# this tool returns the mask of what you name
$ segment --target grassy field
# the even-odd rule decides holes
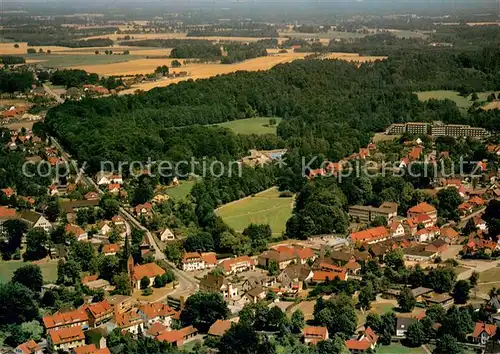
[[[186,197],[190,192],[196,182],[195,180],[192,180],[188,181],[181,181],[179,185],[175,187],[169,188],[165,190],[165,193],[171,197],[175,199],[181,199]]]
[[[227,224],[239,232],[243,231],[246,227],[252,223],[263,224],[269,224],[271,228],[273,235],[280,235],[285,230],[287,220],[291,217],[293,205],[293,198],[280,198],[278,190],[274,188],[257,194],[253,197],[248,197],[225,205],[216,210],[216,214],[222,217]]]
[[[470,96],[466,97],[460,96],[458,92],[454,91],[440,90],[435,91],[431,91],[417,92],[418,98],[422,101],[426,101],[430,99],[436,99],[440,100],[449,99],[455,102],[459,108],[463,110],[467,110],[474,102],[470,100]],[[492,92],[482,92],[477,94],[479,98],[479,101],[486,101],[487,97]]]
[[[14,271],[23,266],[29,264],[22,261],[0,261],[0,283],[7,283],[12,278]],[[50,261],[39,264],[42,271],[45,283],[55,282],[57,278],[57,261]]]
[[[397,343],[392,343],[388,346],[381,346],[377,347],[376,352],[378,354],[426,354],[425,350],[421,347],[414,348],[406,347],[401,344]]]
[[[258,118],[253,118],[237,120],[227,122],[223,123],[217,125],[231,129],[234,132],[238,134],[276,134],[276,127],[280,122],[282,118],[274,118],[276,121],[276,125],[272,126],[269,126],[270,117],[260,117]]]

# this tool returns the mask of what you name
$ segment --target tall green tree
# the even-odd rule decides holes
[[[193,325],[201,331],[207,331],[211,324],[213,324],[216,320],[227,318],[229,311],[226,303],[220,294],[216,293],[210,293],[198,292],[187,299],[184,309],[181,314],[181,320],[184,325]]]
[[[399,307],[399,309],[403,312],[411,312],[414,308],[416,304],[416,302],[415,298],[411,292],[412,291],[408,288],[406,287],[401,290],[400,294],[397,299]]]
[[[40,292],[43,284],[43,276],[41,270],[39,266],[34,264],[29,264],[19,268],[15,271],[13,275],[12,282],[18,283],[24,285],[29,289],[35,292]]]

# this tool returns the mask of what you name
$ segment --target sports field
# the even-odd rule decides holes
[[[234,132],[238,134],[275,134],[277,125],[279,124],[282,118],[257,117],[246,119],[236,120],[223,123],[216,125],[223,127],[229,128]],[[270,119],[275,119],[277,123],[273,126],[269,126]]]
[[[460,96],[458,92],[454,91],[440,90],[435,91],[430,91],[418,92],[416,93],[420,101],[426,101],[430,99],[435,99],[440,100],[449,99],[455,102],[460,109],[465,110],[472,106],[473,102],[470,98],[470,96],[466,97]],[[478,102],[486,101],[487,97],[492,93],[490,92],[481,92],[476,94],[479,96]]]
[[[15,271],[19,268],[30,263],[27,262],[12,260],[14,261],[0,261],[0,283],[6,283],[10,281]],[[57,260],[52,261],[37,263],[41,268],[45,283],[55,282],[57,278]]]
[[[292,216],[293,198],[279,198],[280,193],[276,188],[272,188],[257,194],[253,197],[249,197],[224,205],[216,210],[216,214],[222,217],[224,221],[238,232],[242,232],[246,227],[252,223],[261,224],[269,224],[271,228],[273,235],[278,236],[286,229],[286,222]]]

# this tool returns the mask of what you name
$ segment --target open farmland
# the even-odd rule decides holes
[[[336,53],[328,53],[326,57],[326,59],[336,59],[340,60],[358,62],[362,63],[367,62],[372,62],[378,60],[384,60],[388,58],[385,56],[361,56],[360,54],[354,53],[338,53],[334,52]]]
[[[285,230],[287,220],[291,217],[293,205],[293,198],[280,198],[278,188],[272,188],[257,194],[253,197],[247,197],[227,204],[217,209],[216,214],[223,218],[224,222],[237,231],[241,232],[252,223],[261,224],[269,224],[271,228],[273,235],[278,236]]]
[[[276,125],[272,126],[269,126],[269,120],[272,118],[266,117],[259,117],[255,118],[252,118],[230,121],[219,124],[219,126],[231,129],[234,132],[238,134],[275,134],[277,125],[281,122],[281,118],[274,118],[276,121]]]
[[[482,108],[485,110],[489,110],[500,109],[500,101],[494,101],[496,102],[491,102],[487,104]]]
[[[214,41],[234,41],[249,42],[253,42],[270,37],[228,37],[222,36],[218,37],[214,36],[200,37],[187,37],[187,33],[175,33],[169,32],[167,33],[160,33],[138,34],[132,34],[133,40],[158,39],[204,39]],[[122,34],[110,34],[108,35],[102,35],[85,38],[85,39],[108,38],[114,41],[123,41],[118,39],[125,36]]]

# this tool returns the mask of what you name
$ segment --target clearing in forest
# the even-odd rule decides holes
[[[230,121],[218,124],[216,125],[223,127],[231,129],[234,133],[239,134],[276,134],[276,127],[280,122],[282,118],[256,117],[257,118],[252,118]],[[276,119],[276,124],[272,126],[269,125],[270,119]]]

